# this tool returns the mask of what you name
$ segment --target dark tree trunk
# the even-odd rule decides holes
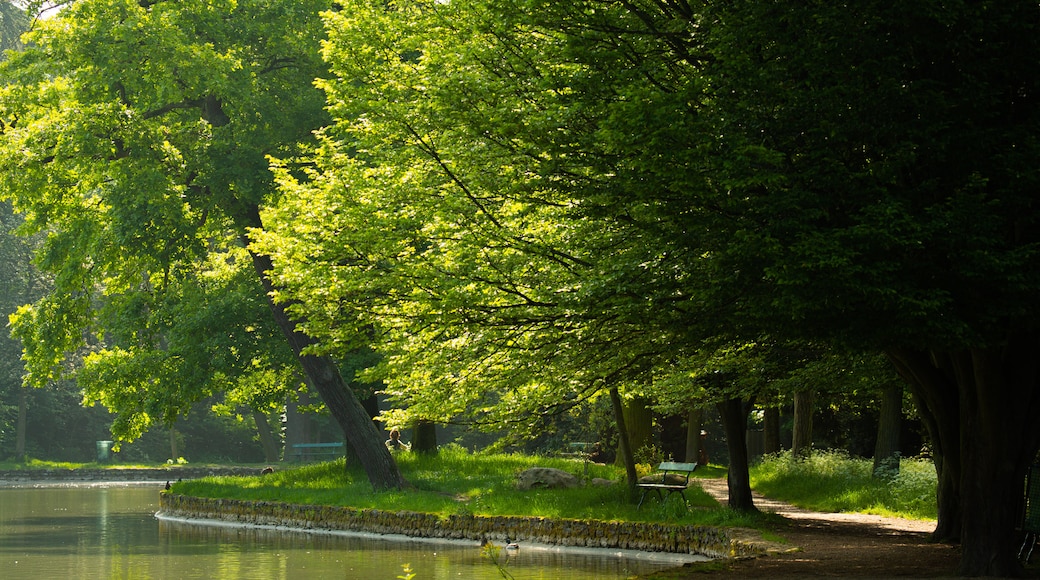
[[[728,504],[731,509],[742,511],[758,511],[754,504],[750,482],[746,436],[747,426],[747,419],[752,403],[747,403],[743,400],[738,398],[731,398],[717,404],[726,435],[727,446],[729,453],[729,465],[727,479],[729,498]]]
[[[931,537],[934,541],[948,543],[959,543],[962,523],[960,485],[961,469],[959,396],[952,365],[946,357],[943,365],[923,351],[895,350],[887,353],[899,374],[907,381],[920,418],[928,433],[937,474],[937,525]]]
[[[967,576],[1013,577],[1022,573],[1016,550],[1019,539],[1015,530],[1021,511],[1024,475],[1040,444],[1040,421],[1035,420],[1040,412],[1040,368],[1036,355],[1040,346],[1040,335],[1011,335],[1003,348],[951,352],[897,352],[891,354],[902,374],[914,380],[915,397],[930,408],[930,415],[944,447],[939,469],[943,480],[951,475],[946,471],[955,469],[959,474],[958,482],[961,553],[961,574]],[[958,409],[952,416],[941,404]]]
[[[633,451],[625,418],[624,406],[616,387],[610,387],[609,392],[618,431],[619,445],[618,459],[625,467],[629,502],[635,502],[637,497],[638,475],[636,471]]]
[[[874,477],[891,477],[898,474],[900,463],[900,434],[902,423],[902,408],[903,388],[899,383],[883,388],[879,414],[878,429],[874,455],[873,470]]]
[[[806,457],[811,454],[812,444],[814,394],[812,390],[796,391],[794,397],[794,419],[792,449],[792,454],[797,457]]]
[[[267,274],[273,267],[270,257],[251,252],[255,269],[264,287],[274,317],[297,357],[310,383],[315,389],[343,431],[348,445],[355,452],[374,489],[399,489],[407,485],[384,442],[384,438],[359,400],[343,379],[335,362],[328,357],[304,354],[303,350],[315,343],[313,339],[299,331],[281,304],[276,304],[272,299],[274,287]]]
[[[252,413],[264,454],[265,462],[271,463],[278,461],[279,447],[273,432],[269,425],[267,415],[253,409]]]
[[[687,434],[684,461],[689,463],[700,462],[701,452],[701,433],[703,425],[703,408],[697,407],[689,411],[687,425]]]
[[[436,424],[427,420],[417,420],[413,427],[411,450],[417,453],[431,454],[436,454],[438,450],[438,446],[436,430]]]
[[[771,406],[764,409],[763,422],[763,431],[764,437],[763,448],[764,454],[773,454],[781,452],[780,433],[780,408]]]
[[[642,449],[653,446],[653,414],[649,406],[649,402],[645,398],[637,397],[624,404],[623,409],[625,424],[628,434],[628,441],[633,457]],[[622,453],[619,448],[619,458]]]
[[[375,417],[379,416],[379,404],[378,397],[374,392],[363,399],[358,399],[365,411],[368,417],[372,420],[377,430],[382,434],[382,429],[378,422],[375,422]],[[344,453],[346,461],[346,465],[348,469],[350,465],[361,463],[361,459],[352,446],[348,444],[345,447]],[[352,383],[347,383],[347,388],[354,392],[356,397],[357,393]]]

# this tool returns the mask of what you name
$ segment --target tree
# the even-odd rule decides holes
[[[814,396],[813,390],[804,388],[794,392],[794,425],[793,430],[792,453],[800,457],[807,457],[811,454],[813,441],[812,436]]]
[[[748,323],[887,352],[909,382],[935,446],[940,481],[938,539],[961,539],[963,575],[1016,575],[1014,530],[1023,477],[1040,444],[1036,374],[1038,261],[1035,185],[1039,176],[1028,160],[1036,157],[1038,54],[1035,5],[1013,1],[996,10],[977,4],[958,5],[869,3],[851,11],[840,5],[738,2],[719,9],[711,20],[710,51],[715,58],[707,72],[713,84],[720,134],[718,207],[741,218],[729,228],[730,245],[697,245],[740,272],[746,288],[730,287],[744,299]]]
[[[335,78],[323,83],[335,123],[324,132],[313,170],[303,177],[288,164],[278,175],[287,202],[264,214],[268,228],[253,247],[275,256],[275,278],[304,313],[323,353],[337,354],[348,348],[356,328],[376,329],[385,357],[377,373],[402,409],[387,417],[393,424],[452,420],[466,414],[485,426],[509,425],[516,432],[534,432],[541,417],[564,412],[601,393],[645,380],[669,338],[646,327],[633,304],[645,299],[636,287],[617,289],[631,276],[642,276],[646,262],[663,260],[632,231],[581,219],[584,214],[604,209],[580,193],[608,186],[598,166],[610,163],[608,153],[594,150],[594,127],[585,128],[590,100],[578,103],[571,91],[577,69],[568,63],[561,38],[530,33],[530,26],[481,4],[403,2],[389,9],[381,2],[358,2],[327,16],[330,37],[325,53]],[[637,283],[654,289],[652,279]]]
[[[404,483],[380,435],[340,375],[334,360],[307,352],[313,342],[274,299],[277,289],[266,276],[272,267],[269,256],[240,252],[256,229],[262,228],[259,209],[275,194],[266,156],[295,157],[325,120],[321,95],[311,85],[324,70],[317,52],[323,35],[318,12],[330,6],[325,2],[135,2],[123,0],[79,0],[38,25],[31,35],[31,47],[4,65],[5,86],[0,101],[5,129],[0,147],[0,193],[25,214],[28,229],[49,234],[38,261],[56,276],[55,292],[19,313],[14,326],[23,342],[30,381],[40,385],[59,373],[64,358],[83,344],[86,330],[104,347],[92,373],[120,379],[106,387],[105,396],[130,397],[150,389],[157,406],[137,416],[165,415],[198,394],[181,373],[189,370],[164,343],[190,314],[176,309],[206,271],[206,261],[224,256],[259,279],[255,296],[267,299],[274,322],[312,383],[342,427],[375,488],[398,488]]]

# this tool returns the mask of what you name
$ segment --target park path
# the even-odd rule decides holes
[[[901,518],[851,513],[825,513],[809,511],[778,500],[771,499],[753,491],[754,502],[760,511],[776,513],[788,519],[808,523],[841,523],[876,526],[880,530],[889,530],[895,532],[914,532],[931,533],[935,527],[935,522],[926,520],[913,520]],[[696,479],[703,489],[721,504],[725,505],[728,501],[728,490],[725,478]]]
[[[809,511],[753,493],[755,505],[762,511],[777,513],[785,519],[771,530],[785,540],[767,547],[767,556],[731,560],[722,569],[709,571],[708,575],[721,578],[758,579],[776,579],[828,577],[837,578],[903,579],[908,578],[958,578],[959,550],[955,547],[931,542],[929,538],[935,522],[859,514],[823,513]],[[723,504],[729,500],[726,479],[695,479],[705,491]],[[676,570],[674,580],[702,580],[706,572]]]

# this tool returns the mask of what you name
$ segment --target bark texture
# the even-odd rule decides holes
[[[343,431],[348,445],[355,452],[374,489],[399,489],[405,487],[406,483],[384,442],[383,436],[372,420],[368,412],[341,376],[338,366],[328,357],[305,354],[305,349],[316,343],[313,339],[299,331],[281,304],[275,303],[272,298],[274,287],[267,273],[272,270],[272,262],[268,256],[251,252],[254,266],[267,294],[269,304],[275,319],[297,357],[309,382],[315,389]]]
[[[875,477],[889,477],[898,473],[900,462],[900,434],[902,423],[902,406],[903,390],[902,385],[897,384],[886,387],[882,392],[881,404],[879,412],[878,431],[874,454],[873,471]]]
[[[811,454],[812,446],[814,392],[810,390],[803,390],[794,393],[794,419],[792,449],[793,456],[806,457]]]
[[[729,466],[727,478],[729,497],[728,505],[731,509],[743,511],[758,511],[754,504],[750,482],[746,436],[747,428],[747,419],[751,405],[740,398],[731,398],[717,404],[726,434],[727,447],[729,452]]]
[[[629,500],[635,502],[637,494],[638,475],[636,471],[633,451],[625,417],[624,406],[618,391],[616,387],[610,387],[609,392],[611,401],[615,416],[616,426],[618,430],[619,446],[618,460],[625,466],[626,478]]]

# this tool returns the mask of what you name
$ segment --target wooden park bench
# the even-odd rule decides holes
[[[307,461],[316,461],[337,459],[344,456],[344,443],[340,442],[336,443],[321,443],[293,444],[293,459],[298,462]]]
[[[641,482],[636,485],[643,490],[636,509],[640,508],[648,492],[652,491],[657,494],[659,500],[663,501],[667,496],[662,496],[662,491],[666,491],[668,496],[677,491],[686,502],[684,492],[688,485],[690,476],[697,468],[698,463],[661,462],[658,467],[658,473],[653,481]],[[675,474],[670,482],[669,474]],[[657,475],[661,476],[659,481]]]

